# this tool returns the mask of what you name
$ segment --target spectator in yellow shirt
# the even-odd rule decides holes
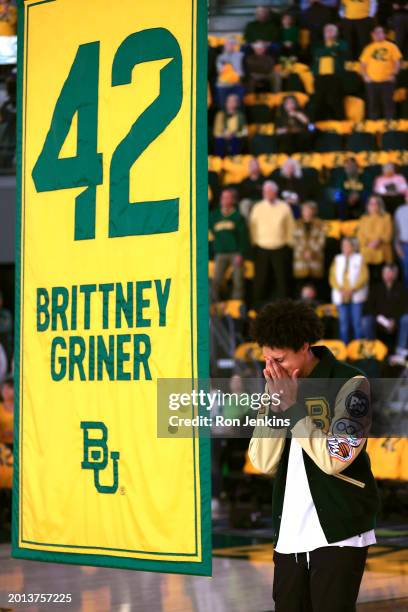
[[[255,272],[254,283],[254,303],[257,308],[262,305],[265,300],[271,299],[271,290],[274,289],[275,298],[287,298],[291,289],[292,251],[295,224],[291,210],[288,204],[278,198],[279,189],[277,184],[272,181],[266,181],[263,186],[263,200],[255,204],[250,213],[249,222],[250,239],[254,249]]]
[[[391,120],[394,116],[395,108],[393,97],[396,77],[400,69],[402,56],[400,51],[394,43],[386,40],[384,28],[378,26],[372,30],[372,36],[373,42],[365,47],[360,57],[361,67],[362,73],[366,86],[368,105],[368,117],[371,119],[376,119],[384,117]]]
[[[384,203],[381,197],[373,194],[368,200],[366,208],[367,212],[360,219],[357,236],[360,247],[360,251],[363,256],[365,261],[369,268],[370,283],[374,283],[380,281],[382,267],[384,263],[392,263],[393,258],[392,251],[392,242],[393,228],[391,216],[385,209]]]
[[[0,36],[16,36],[17,13],[16,8],[11,4],[10,0],[0,0]]]
[[[240,108],[240,100],[238,96],[234,94],[230,94],[226,99],[225,110],[221,110],[217,112],[214,123],[215,155],[222,157],[226,155],[237,155],[241,153],[243,145],[243,140],[247,134],[247,127],[245,117]]]

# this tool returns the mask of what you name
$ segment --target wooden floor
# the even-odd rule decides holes
[[[9,545],[0,545],[0,609],[25,610],[32,612],[60,608],[84,612],[148,612],[264,612],[272,610],[271,587],[273,578],[272,545],[267,543],[252,545],[225,546],[214,549],[213,578],[196,577],[69,565],[44,563],[11,559]],[[360,592],[358,610],[362,612],[408,611],[408,549],[389,546],[373,546],[370,550],[367,566]],[[9,592],[20,593],[72,593],[72,604],[46,606],[12,605],[7,603],[7,596]]]

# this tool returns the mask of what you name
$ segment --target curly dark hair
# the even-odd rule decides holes
[[[296,352],[306,343],[314,344],[323,337],[323,325],[313,308],[303,302],[290,300],[280,300],[263,307],[256,318],[252,321],[251,330],[251,337],[261,346],[267,346],[273,348],[289,348]]]

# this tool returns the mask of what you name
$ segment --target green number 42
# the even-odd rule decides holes
[[[111,82],[112,86],[131,84],[133,67],[141,63],[170,58],[169,62],[160,70],[160,93],[137,119],[113,153],[110,166],[109,221],[109,238],[172,232],[179,230],[179,198],[165,200],[129,203],[129,174],[131,167],[152,142],[164,131],[177,114],[181,106],[183,94],[182,83],[182,60],[180,47],[174,36],[165,28],[154,28],[133,33],[124,40],[117,50],[113,60]],[[32,174],[36,189],[40,192],[82,187],[87,188],[76,198],[74,240],[95,239],[96,197],[96,186],[103,182],[102,154],[97,151],[99,62],[100,42],[80,44],[70,71],[57,100],[48,132],[41,152],[35,164]],[[75,157],[59,158],[60,153],[68,134],[75,113],[77,113],[77,149]],[[122,113],[121,108],[114,108],[111,113]]]

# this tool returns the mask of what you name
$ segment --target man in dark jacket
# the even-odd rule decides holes
[[[397,265],[387,264],[382,267],[382,281],[370,288],[369,294],[366,306],[366,313],[363,319],[364,334],[367,339],[373,340],[378,337],[388,345],[393,345],[396,339],[396,354],[405,359],[408,354],[408,293],[402,282],[398,281],[398,269]]]
[[[375,482],[366,450],[366,441],[370,423],[370,405],[368,381],[357,369],[338,361],[325,346],[313,346],[322,337],[322,325],[314,310],[301,302],[283,301],[265,306],[253,323],[252,335],[262,348],[265,361],[266,390],[271,396],[270,409],[260,408],[258,422],[249,446],[249,456],[254,466],[265,474],[275,475],[272,506],[275,566],[273,592],[276,612],[326,612],[329,607],[332,612],[351,612],[355,607],[369,546],[376,542],[374,530],[379,501]],[[277,408],[276,394],[281,398]]]
[[[279,38],[279,27],[277,23],[277,18],[273,15],[271,13],[269,8],[265,6],[258,6],[255,15],[255,20],[248,23],[245,28],[244,34],[244,38],[247,43],[251,44],[257,41],[264,41],[270,43],[276,42]]]

